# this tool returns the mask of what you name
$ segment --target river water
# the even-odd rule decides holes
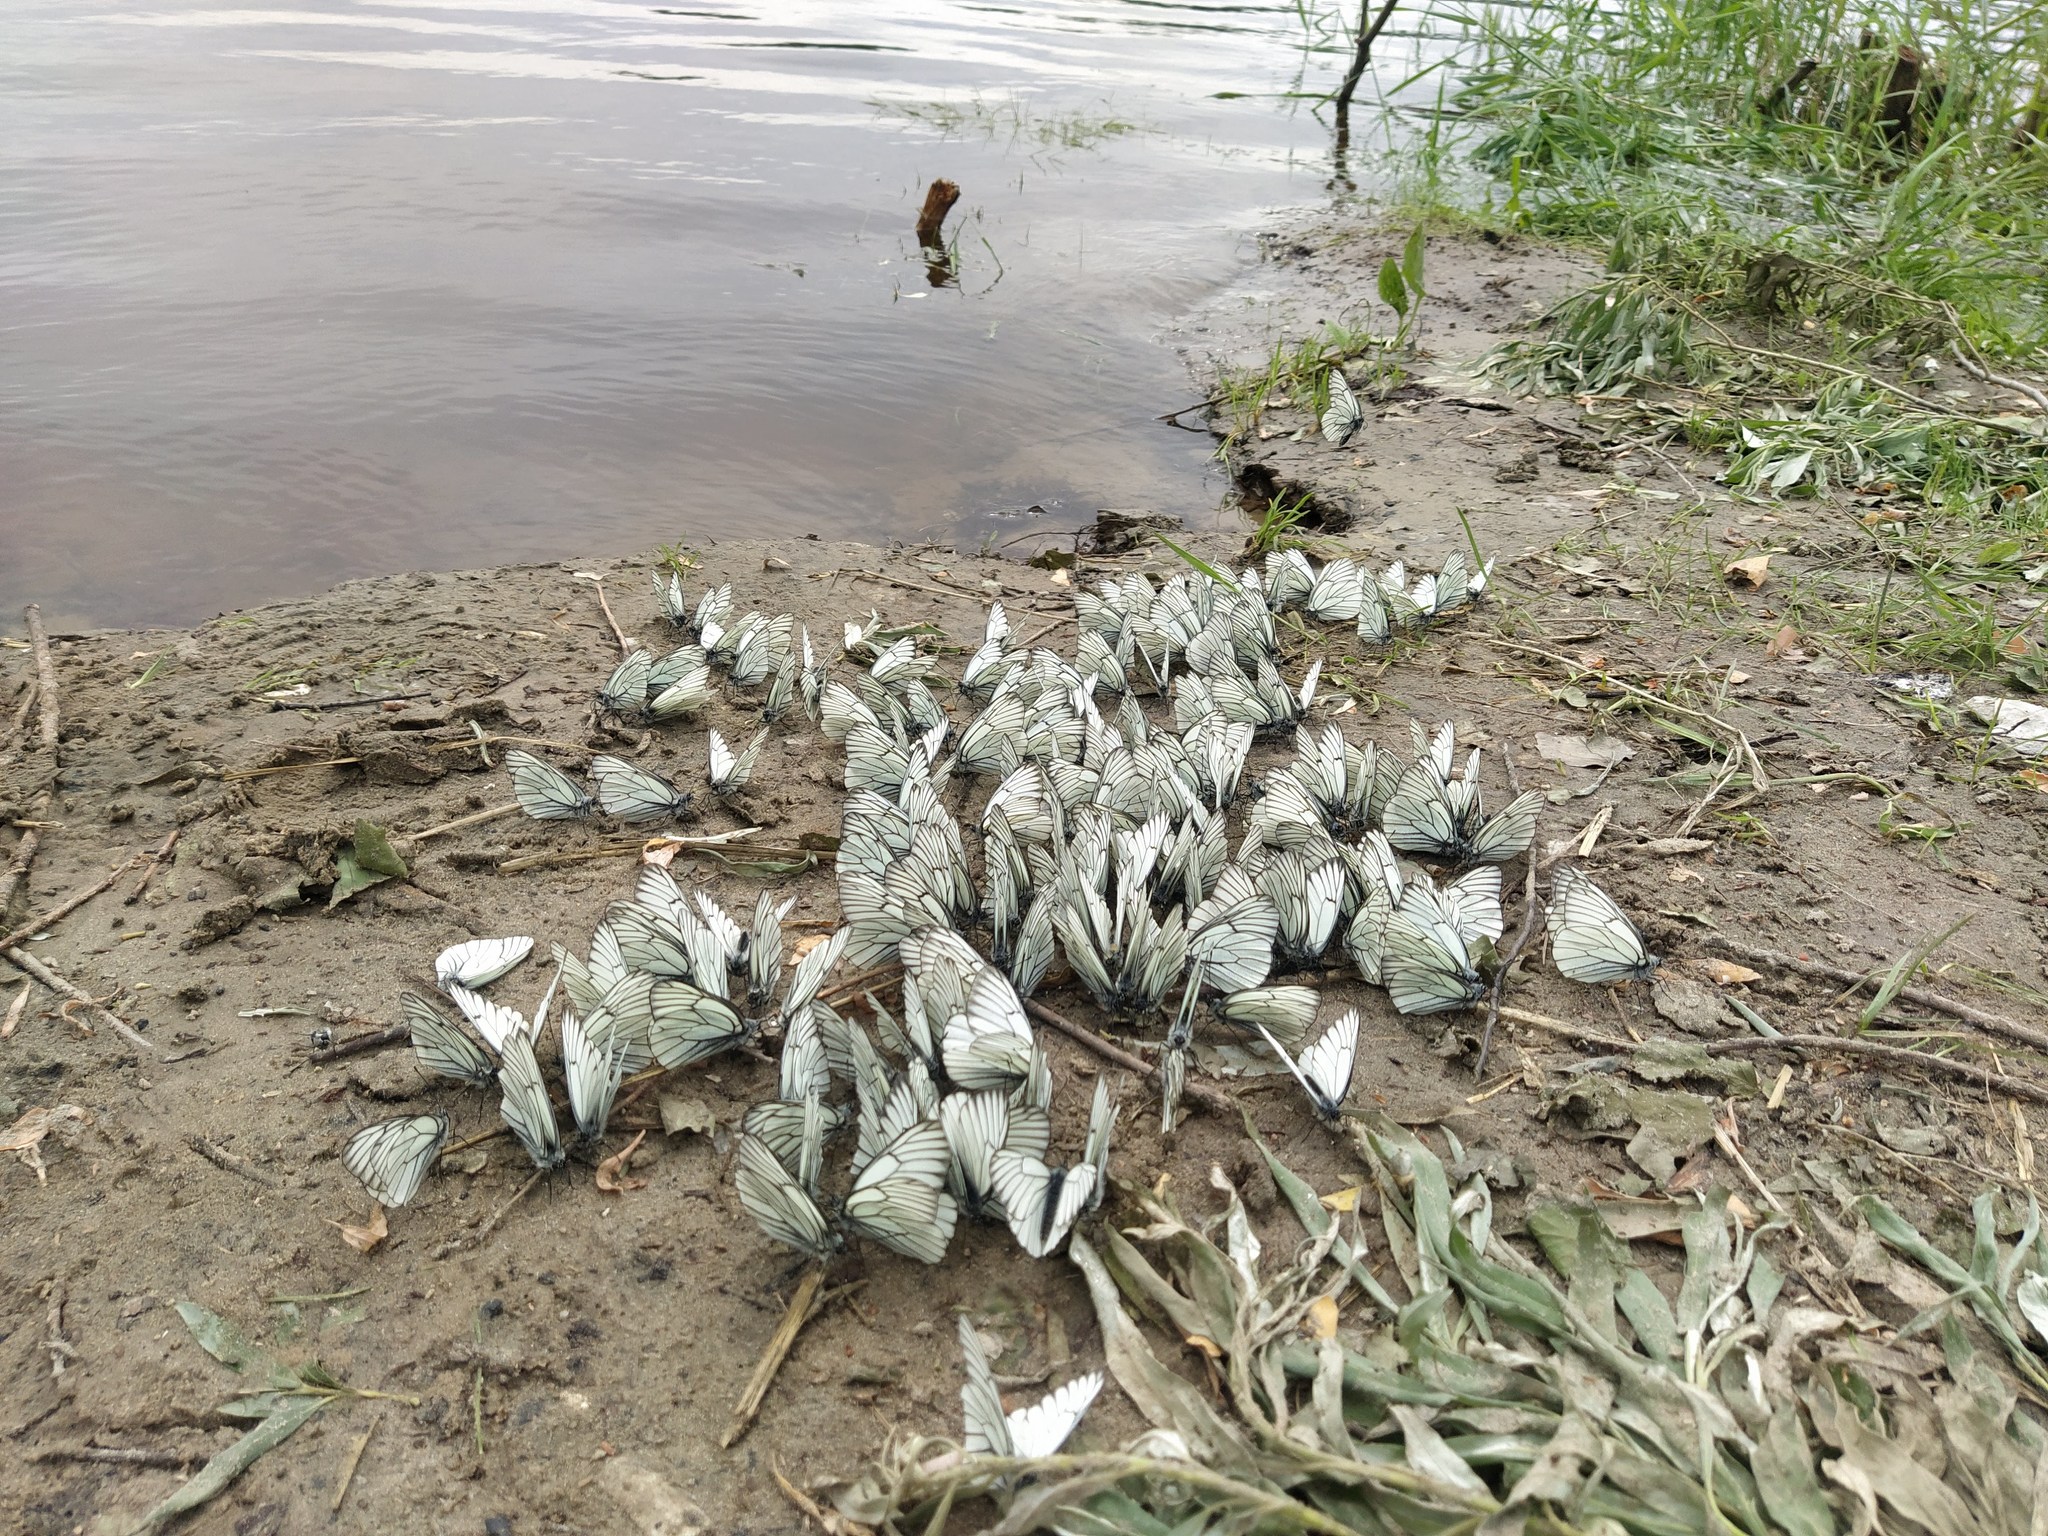
[[[1161,332],[1252,260],[1262,217],[1327,196],[1329,131],[1291,91],[1326,89],[1342,59],[1307,48],[1294,6],[1165,0],[898,0],[886,7],[817,0],[655,6],[612,0],[320,0],[273,11],[175,1],[100,9],[76,0],[12,0],[0,31],[0,614],[36,599],[59,625],[182,623],[366,573],[554,558],[745,534],[1009,540],[1125,506],[1212,520],[1224,491],[1204,438],[1150,420],[1190,399],[1189,379]],[[910,231],[926,182],[941,175],[960,184],[954,272],[930,270]]]

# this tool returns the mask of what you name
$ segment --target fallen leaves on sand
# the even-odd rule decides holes
[[[390,879],[406,877],[409,872],[405,863],[395,852],[384,829],[364,820],[358,820],[351,844],[336,850],[336,877],[328,902],[329,909],[370,887]]]
[[[632,1156],[645,1140],[647,1132],[643,1130],[637,1133],[631,1142],[619,1152],[601,1161],[596,1172],[596,1186],[601,1192],[617,1194],[646,1188],[649,1180],[632,1177],[627,1173]]]
[[[359,1253],[369,1254],[388,1239],[388,1226],[383,1206],[373,1203],[372,1213],[368,1221],[360,1225],[336,1221],[331,1223],[337,1227],[344,1242]]]
[[[1706,960],[1703,965],[1704,972],[1716,985],[1725,986],[1748,983],[1762,979],[1759,972],[1727,960],[1718,958]]]
[[[1729,562],[1723,569],[1723,573],[1733,584],[1753,590],[1761,589],[1768,577],[1769,555],[1759,555]]]
[[[77,1105],[63,1104],[54,1108],[34,1107],[22,1115],[0,1138],[0,1151],[16,1152],[35,1173],[39,1183],[47,1183],[46,1168],[39,1151],[41,1142],[54,1132],[67,1141],[77,1133],[71,1121],[81,1125],[90,1123],[89,1116]]]
[[[1611,736],[1588,737],[1578,734],[1537,733],[1536,748],[1541,757],[1569,768],[1609,768],[1634,755],[1634,747]]]
[[[657,1100],[664,1134],[672,1136],[681,1132],[709,1136],[715,1128],[715,1117],[704,1101],[696,1098],[685,1099],[675,1095],[663,1095]]]

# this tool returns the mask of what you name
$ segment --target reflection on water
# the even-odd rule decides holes
[[[716,10],[592,0],[329,0],[295,11],[169,1],[94,13],[74,0],[15,0],[0,21],[0,87],[11,128],[0,144],[0,612],[39,599],[61,624],[182,622],[366,572],[548,558],[733,534],[995,537],[1083,521],[1100,505],[1213,516],[1220,492],[1203,440],[1150,420],[1187,399],[1187,378],[1157,332],[1241,263],[1261,209],[1322,195],[1327,130],[1278,99],[1305,67],[1293,4],[901,0],[886,8],[818,0]],[[959,280],[935,288],[910,230],[926,183],[942,175],[965,191],[948,229]]]

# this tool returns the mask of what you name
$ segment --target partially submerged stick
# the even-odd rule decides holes
[[[75,893],[53,908],[0,938],[0,950],[8,950],[45,929],[85,904],[114,884],[121,875],[134,864],[136,859],[132,858],[114,868],[100,881]]]
[[[55,754],[59,746],[59,730],[58,699],[53,661],[38,605],[30,604],[25,611],[37,675],[41,741],[45,749]]]
[[[815,1265],[807,1269],[791,1298],[782,1320],[763,1353],[720,1441],[721,1448],[729,1448],[746,1432],[759,1412],[767,1392],[802,1328],[822,1307],[821,1294],[825,1273],[824,1265]]]

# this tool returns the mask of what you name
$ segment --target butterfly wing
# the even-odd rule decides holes
[[[419,995],[408,991],[400,998],[417,1058],[428,1071],[479,1087],[489,1087],[497,1073],[496,1063],[475,1041]]]
[[[374,1200],[386,1207],[403,1207],[412,1199],[448,1137],[451,1125],[446,1115],[437,1113],[402,1117],[370,1126],[353,1135],[340,1154],[345,1167],[361,1182]]]
[[[1333,367],[1327,372],[1328,402],[1320,420],[1322,435],[1330,442],[1343,446],[1362,423],[1362,411],[1355,395],[1340,369]]]
[[[559,1130],[532,1043],[523,1031],[508,1039],[502,1052],[499,1079],[501,1091],[500,1115],[537,1168],[544,1170],[560,1167],[565,1160]]]
[[[739,1142],[733,1177],[742,1204],[767,1236],[821,1261],[828,1260],[842,1245],[814,1201],[764,1142],[743,1134]]]
[[[967,1317],[963,1315],[957,1320],[966,1379],[961,1390],[965,1429],[961,1447],[967,1455],[990,1455],[1006,1457],[1012,1454],[1012,1440],[996,1383],[978,1337]]]
[[[505,975],[530,954],[534,942],[530,937],[481,938],[464,942],[440,952],[435,961],[435,979],[445,987],[451,983],[473,989],[481,988]]]
[[[864,1168],[842,1206],[847,1224],[860,1234],[928,1265],[942,1261],[957,1221],[957,1206],[943,1186],[952,1162],[943,1126],[933,1120],[922,1120],[897,1135]]]
[[[703,1061],[745,1042],[754,1035],[754,1026],[743,1019],[724,1001],[683,980],[656,982],[650,994],[651,1019],[647,1041],[656,1061],[670,1070]]]
[[[1574,867],[1565,866],[1555,879],[1547,922],[1554,962],[1566,977],[1592,985],[1642,978],[1655,969],[1658,958],[1649,952],[1636,925],[1605,891]]]
[[[517,747],[505,751],[504,762],[512,780],[514,794],[525,814],[532,818],[546,820],[573,820],[588,816],[597,807],[594,798],[566,774],[533,754]]]
[[[1101,1391],[1103,1380],[1101,1372],[1090,1372],[1067,1383],[1032,1406],[1017,1410],[1006,1417],[1012,1456],[1033,1459],[1054,1455],[1064,1444]]]

